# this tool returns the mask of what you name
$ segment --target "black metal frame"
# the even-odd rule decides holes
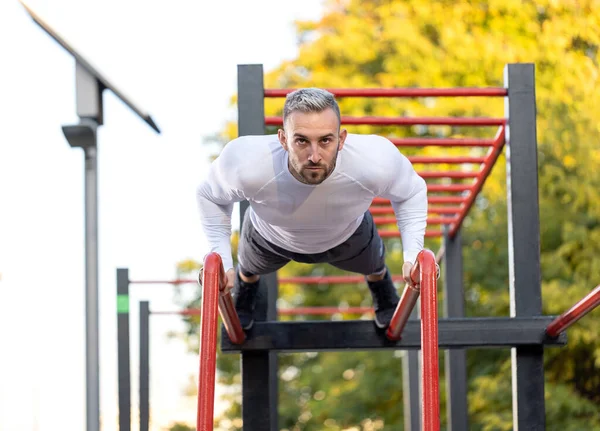
[[[445,234],[444,318],[439,321],[439,346],[446,349],[448,430],[468,429],[466,347],[512,347],[514,430],[544,430],[545,424],[543,345],[562,345],[566,343],[566,335],[553,340],[548,338],[543,331],[553,318],[541,315],[540,232],[538,199],[535,82],[533,64],[508,64],[504,70],[505,86],[508,90],[505,106],[507,120],[506,141],[508,197],[511,314],[509,318],[465,318],[460,230],[453,238]],[[257,392],[264,394],[267,368],[276,366],[271,354],[276,351],[305,351],[392,348],[408,349],[404,369],[405,416],[405,430],[420,429],[417,412],[418,402],[414,400],[418,353],[409,349],[419,349],[420,339],[416,321],[408,322],[402,342],[392,343],[376,332],[370,322],[273,322],[276,314],[271,314],[267,322],[257,322],[243,346],[232,345],[225,334],[222,338],[222,352],[242,352],[242,359],[251,352],[263,355],[263,365],[256,356],[251,369],[262,373],[263,379],[254,387],[246,388],[253,381],[243,377],[243,420],[248,429],[256,429],[253,424],[263,424],[258,418],[266,412],[268,401],[251,395]],[[240,135],[264,133],[264,87],[262,65],[239,65],[238,70],[238,100]],[[269,304],[276,292],[276,279],[269,278],[270,292]],[[272,381],[275,372],[271,368],[269,388],[275,386]],[[269,426],[257,429],[273,429],[273,418]],[[242,203],[241,218],[248,204]],[[276,396],[265,397],[272,403]]]

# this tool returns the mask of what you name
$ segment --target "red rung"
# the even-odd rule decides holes
[[[433,204],[447,204],[456,203],[460,204],[466,201],[466,197],[454,196],[428,196],[428,203]],[[381,197],[377,197],[372,200],[372,205],[389,205],[391,204],[389,199],[379,198]]]
[[[370,116],[360,117],[342,116],[341,121],[342,125],[378,125],[382,126],[389,125],[400,125],[404,126],[421,125],[436,125],[459,126],[500,126],[506,124],[506,119],[500,118],[470,117],[378,117]],[[282,116],[269,116],[265,118],[265,125],[278,126],[282,125]]]
[[[473,186],[470,184],[427,184],[427,190],[430,192],[452,192],[471,191]]]
[[[452,204],[450,203],[459,204],[464,203],[466,199],[465,197],[457,196],[431,196],[429,197],[428,198],[428,203],[433,204]]]
[[[193,279],[175,279],[173,280],[131,280],[130,279],[129,284],[170,284],[174,285],[185,284],[197,284],[199,280]]]
[[[417,174],[423,178],[467,178],[475,178],[479,175],[477,171],[417,171]]]
[[[400,233],[396,230],[378,230],[380,237],[385,238],[389,238],[400,237]],[[443,235],[442,231],[440,230],[427,230],[425,233],[425,237],[439,237]]]
[[[556,337],[595,308],[600,305],[600,285],[599,285],[567,311],[559,316],[548,325],[545,332],[552,337]]]
[[[474,163],[482,163],[485,161],[485,157],[459,156],[454,157],[450,156],[445,157],[443,156],[439,157],[435,156],[408,156],[409,161],[414,164],[432,164],[436,163],[443,164],[451,164]]]
[[[428,217],[427,220],[428,225],[433,224],[451,224],[457,221],[459,217]],[[396,224],[397,222],[396,217],[374,217],[373,219],[375,224],[381,225],[384,224]]]
[[[433,214],[459,214],[461,207],[428,207],[428,213]],[[390,214],[394,214],[394,209],[390,206],[385,207],[371,207],[369,210],[372,215]]]
[[[429,207],[427,211],[431,214],[458,214],[461,208],[460,206],[455,206],[457,207]]]
[[[507,95],[507,88],[488,87],[490,88],[375,88],[353,89],[347,89],[335,88],[326,90],[338,97],[483,97],[501,97]],[[269,98],[281,98],[285,96],[296,89],[264,89],[264,97]]]
[[[450,147],[492,147],[494,143],[494,139],[468,138],[388,138],[393,144],[399,147],[415,147],[439,146]]]

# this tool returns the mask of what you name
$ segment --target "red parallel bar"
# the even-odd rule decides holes
[[[473,186],[470,184],[427,184],[427,188],[429,192],[454,192],[467,191],[471,191]]]
[[[293,276],[291,277],[284,277],[277,279],[280,284],[324,284],[365,283],[365,276]],[[392,281],[402,281],[403,279],[402,275],[392,275]]]
[[[454,225],[449,233],[451,237],[454,237],[458,231],[475,200],[478,194],[481,190],[484,184],[501,152],[505,142],[505,127],[500,127],[494,139],[494,146],[490,150],[483,165],[483,168],[480,170],[479,175],[475,180],[471,191],[462,207],[458,222]]]
[[[428,203],[433,204],[443,204],[456,203],[460,204],[466,201],[466,197],[453,197],[429,196],[428,199]],[[372,205],[389,205],[392,203],[387,199],[378,197],[373,199]]]
[[[377,88],[349,89],[335,88],[326,90],[338,97],[464,97],[468,96],[473,97],[502,97],[508,94],[506,88],[489,87],[487,88]],[[264,89],[264,97],[269,98],[280,98],[284,97],[296,89]]]
[[[422,422],[424,431],[440,431],[439,369],[438,323],[437,284],[437,274],[435,256],[430,250],[423,250],[417,258],[420,266],[421,302],[421,339],[422,361]]]
[[[458,220],[458,216],[454,217],[428,217],[427,220],[428,225],[431,224],[452,224]],[[373,219],[375,224],[396,224],[397,222],[396,217],[374,217]]]
[[[420,273],[420,265],[418,259],[417,261],[411,270],[410,276],[413,283],[406,283],[402,295],[386,332],[386,337],[391,340],[401,340],[402,332],[412,312],[420,294]]]
[[[474,171],[434,171],[436,172],[428,171],[417,171],[417,174],[423,178],[478,178],[478,172]]]
[[[341,116],[341,123],[344,125],[400,125],[406,126],[419,125],[437,125],[460,126],[501,126],[506,124],[506,119],[500,118],[472,117],[377,117],[369,116],[359,117]],[[278,126],[282,125],[282,117],[278,116],[269,116],[265,118],[265,125]]]
[[[451,164],[474,163],[483,163],[486,159],[483,157],[461,156],[452,157],[450,156],[447,157],[425,156],[408,156],[409,162],[416,164],[427,164],[440,163]]]
[[[458,214],[460,211],[460,207],[456,206],[457,207],[429,207],[427,211],[431,214]],[[388,214],[394,214],[394,209],[391,206],[387,207],[371,207],[370,210],[371,214],[375,215]]]
[[[217,253],[211,253],[205,257],[203,274],[202,317],[200,324],[200,359],[198,395],[197,426],[198,431],[212,431],[214,418],[214,401],[215,383],[218,316],[217,312],[221,286],[224,276],[221,258]]]
[[[396,230],[378,230],[380,237],[385,238],[400,237],[400,233]],[[440,230],[427,230],[424,236],[429,238],[432,237],[441,237],[444,233]]]
[[[580,301],[574,305],[574,306],[551,322],[546,329],[546,334],[551,337],[557,337],[565,330],[599,305],[600,305],[600,285],[599,285],[594,289]]]
[[[452,147],[489,147],[493,146],[493,139],[462,138],[388,138],[395,145],[399,147],[425,147],[429,146]]]

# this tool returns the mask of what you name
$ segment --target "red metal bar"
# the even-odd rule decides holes
[[[427,211],[431,214],[458,214],[460,211],[460,207],[456,206],[457,207],[429,207]],[[370,211],[372,215],[390,214],[394,214],[394,210],[391,206],[385,207],[381,207],[378,206],[374,207],[370,207]]]
[[[440,431],[439,382],[438,320],[437,301],[437,274],[435,257],[430,250],[423,250],[417,258],[420,265],[421,301],[421,334],[422,366],[422,422],[424,431]]]
[[[217,312],[221,285],[224,277],[221,258],[217,253],[209,253],[204,261],[202,307],[202,318],[200,324],[200,359],[198,395],[197,426],[198,431],[212,431],[214,418],[214,400],[215,384],[217,337],[217,329],[218,319]]]
[[[392,143],[399,147],[423,147],[432,146],[455,147],[489,147],[493,146],[493,139],[471,138],[388,138]]]
[[[419,276],[420,266],[418,259],[414,266],[412,267],[410,276],[411,276],[412,283],[406,283],[402,295],[386,332],[386,337],[391,340],[400,340],[401,338],[402,332],[412,312],[420,294],[420,274]]]
[[[502,118],[470,117],[381,117],[367,116],[361,117],[341,116],[341,123],[344,125],[400,125],[404,126],[421,125],[436,125],[459,126],[501,126],[506,124],[506,119]],[[282,117],[278,116],[269,116],[265,118],[265,125],[278,126],[282,125]]]
[[[427,225],[436,224],[451,224],[457,221],[459,217],[427,217]],[[397,222],[396,217],[373,217],[375,224],[396,224]]]
[[[486,159],[483,157],[461,156],[443,156],[439,157],[435,156],[408,156],[409,161],[414,164],[418,164],[419,163],[423,164],[436,163],[456,164],[467,163],[483,163]]]
[[[400,233],[396,230],[382,230],[380,229],[378,230],[380,237],[385,238],[400,237]],[[441,237],[444,233],[440,230],[427,230],[424,236],[428,238],[435,237]]]
[[[437,196],[428,196],[428,203],[433,204],[443,204],[456,203],[460,204],[466,201],[466,197],[454,196],[455,197]],[[378,197],[373,199],[372,205],[389,205],[391,204],[390,200]]]
[[[417,171],[417,174],[423,178],[477,178],[479,174],[477,171]]]
[[[427,188],[429,192],[454,192],[467,191],[471,191],[473,184],[427,184]]]
[[[141,280],[131,281],[128,283],[133,284],[170,284],[174,285],[185,284],[197,284],[199,280],[193,279],[175,279],[173,280]]]
[[[494,139],[494,145],[486,157],[483,168],[479,171],[479,176],[474,180],[473,187],[466,201],[463,205],[457,222],[450,231],[449,236],[454,237],[458,231],[475,200],[478,194],[481,190],[484,184],[501,152],[505,142],[505,127],[500,127]]]
[[[465,197],[457,196],[429,196],[428,199],[428,203],[433,204],[442,204],[459,203],[457,204],[463,203],[466,199]]]
[[[562,314],[550,323],[546,329],[547,336],[556,337],[599,305],[600,305],[600,284],[598,286],[566,312]]]
[[[326,90],[338,97],[479,97],[483,96],[492,97],[502,97],[507,95],[507,88],[502,88],[490,87],[488,88],[377,88],[349,89],[335,88]],[[264,97],[269,98],[282,98],[296,89],[264,89]]]
[[[431,214],[456,214],[460,211],[460,207],[453,207],[447,206],[449,207],[429,207],[427,211]]]

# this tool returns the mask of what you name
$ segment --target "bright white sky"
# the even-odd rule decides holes
[[[105,124],[99,131],[99,279],[101,342],[101,412],[104,431],[117,430],[116,315],[116,267],[129,267],[131,279],[172,279],[177,261],[188,258],[201,259],[205,250],[194,201],[194,187],[208,165],[208,153],[202,139],[221,130],[226,121],[235,118],[236,110],[228,105],[236,90],[236,64],[263,63],[267,71],[297,54],[293,24],[294,19],[316,19],[322,13],[322,0],[282,1],[276,0],[164,1],[130,0],[28,0],[28,4],[89,59],[111,81],[151,114],[164,133],[157,135],[110,92],[104,92]],[[74,60],[32,21],[17,0],[0,1],[0,431],[85,430],[84,261],[83,151],[69,148],[60,126],[75,123]],[[151,321],[151,390],[152,430],[159,431],[175,420],[195,423],[195,403],[181,394],[198,367],[196,355],[186,355],[183,343],[166,340],[166,332],[183,328],[177,317],[155,317]],[[133,416],[137,414],[137,301],[150,299],[152,309],[174,309],[170,287],[132,287],[132,332]]]

